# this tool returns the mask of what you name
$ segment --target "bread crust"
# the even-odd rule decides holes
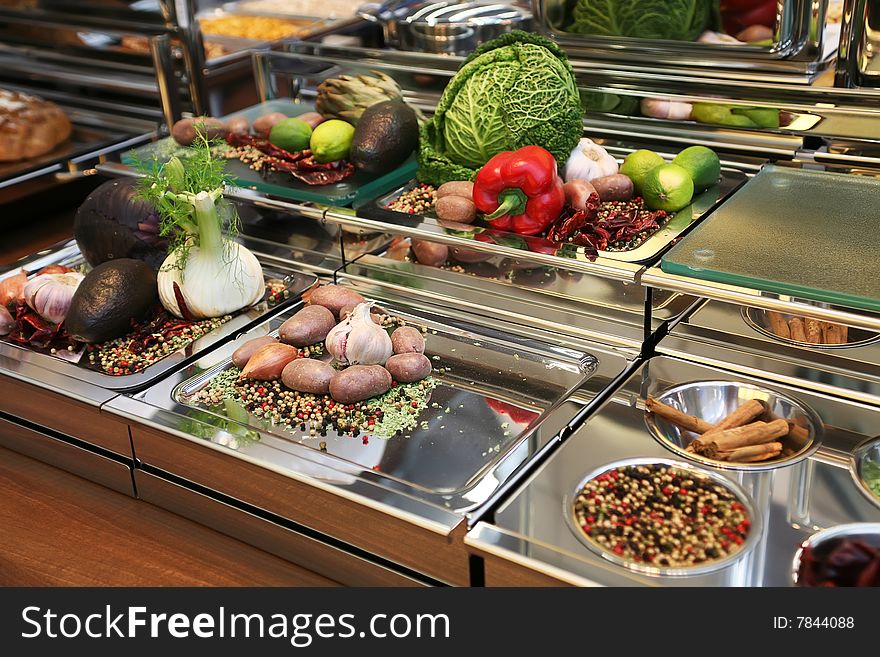
[[[33,158],[51,151],[70,137],[72,127],[68,115],[56,104],[35,96],[7,90],[0,89],[0,162],[7,162]]]

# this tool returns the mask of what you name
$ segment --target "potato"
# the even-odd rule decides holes
[[[323,341],[332,328],[336,325],[336,320],[330,310],[320,305],[311,305],[303,308],[283,323],[279,329],[279,338],[282,342],[299,347],[306,347]]]
[[[172,128],[171,134],[175,141],[182,145],[191,145],[199,134],[203,135],[209,140],[217,139],[225,135],[226,131],[224,124],[218,119],[211,117],[201,116],[182,119],[176,122]]]
[[[251,339],[244,343],[235,350],[232,355],[232,361],[235,366],[239,368],[243,368],[254,353],[265,345],[277,342],[275,338],[271,336],[263,336]]]
[[[446,263],[449,257],[449,248],[445,245],[413,238],[411,241],[411,247],[416,260],[420,263],[427,266],[438,267]]]
[[[196,132],[192,118],[184,118],[174,123],[170,134],[177,143],[184,146],[190,146],[196,137]]]
[[[237,115],[226,121],[226,131],[230,133],[241,134],[248,134],[250,130],[250,123],[246,117],[242,115]]]
[[[336,374],[329,383],[329,390],[332,397],[335,401],[344,404],[350,404],[383,394],[390,389],[392,382],[392,376],[387,369],[379,365],[353,365]]]
[[[301,358],[288,363],[284,368],[281,375],[282,383],[288,388],[296,391],[317,394],[329,394],[330,382],[338,373],[334,368],[322,361],[310,358]]]
[[[325,121],[325,118],[316,112],[308,112],[295,117],[306,122],[313,129]]]
[[[402,353],[391,356],[386,362],[385,367],[391,375],[394,380],[403,383],[409,383],[421,380],[429,376],[432,371],[432,366],[430,361],[423,353]]]
[[[630,200],[633,195],[633,184],[631,179],[623,174],[613,174],[611,175],[593,179],[591,183],[599,195],[602,201],[623,201]]]
[[[348,305],[356,305],[366,301],[364,297],[358,293],[348,288],[331,284],[327,284],[317,288],[311,293],[308,302],[311,305],[315,305],[322,306],[330,310],[337,319],[342,308]]]
[[[774,38],[774,33],[773,29],[763,25],[757,24],[748,27],[736,34],[736,39],[743,42],[749,43],[770,40]]]
[[[468,199],[472,199],[474,186],[474,183],[469,181],[452,181],[442,184],[437,190],[437,199],[440,199],[449,196],[463,197]]]
[[[576,209],[582,210],[586,208],[587,201],[592,193],[596,193],[596,189],[590,182],[583,180],[572,180],[564,184],[564,190],[566,199],[566,203]]]
[[[391,340],[394,354],[415,353],[423,353],[425,348],[425,341],[421,331],[413,327],[407,326],[403,326],[396,329],[391,335]]]
[[[288,118],[286,115],[280,112],[274,112],[261,116],[255,120],[252,127],[255,133],[259,136],[264,138],[268,138],[270,131],[274,125],[284,119]]]
[[[340,321],[346,320],[353,311],[357,304],[348,304],[340,310],[339,317]],[[370,314],[373,322],[380,325],[382,321],[378,314],[380,310],[374,306],[371,310]]]
[[[435,212],[439,220],[465,224],[469,224],[476,220],[476,207],[471,199],[458,196],[447,196],[438,199],[435,205]]]

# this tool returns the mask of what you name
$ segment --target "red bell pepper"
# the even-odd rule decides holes
[[[500,153],[489,160],[479,171],[474,182],[473,200],[477,210],[486,215],[486,219],[493,228],[525,235],[535,235],[544,231],[560,215],[565,203],[562,179],[557,174],[557,164],[552,154],[539,146],[526,146],[516,151]]]

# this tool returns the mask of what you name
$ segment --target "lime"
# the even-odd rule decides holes
[[[342,120],[332,119],[318,125],[311,134],[310,147],[317,162],[326,163],[347,158],[350,150],[355,130],[354,126]]]
[[[669,212],[675,212],[681,210],[691,202],[694,191],[694,183],[686,169],[676,164],[663,164],[649,172],[645,178],[642,193],[646,206],[652,210],[663,210]]]
[[[618,172],[624,174],[632,180],[635,193],[642,195],[643,184],[646,176],[650,171],[664,163],[663,158],[658,154],[649,150],[641,149],[629,154],[625,159]]]
[[[673,159],[673,163],[685,169],[691,177],[696,190],[703,190],[717,183],[720,176],[721,168],[720,160],[717,154],[709,148],[702,146],[692,146],[683,150]]]
[[[301,151],[309,148],[312,130],[309,124],[298,118],[286,118],[275,124],[271,129],[269,137],[269,141],[274,145],[291,153]]]

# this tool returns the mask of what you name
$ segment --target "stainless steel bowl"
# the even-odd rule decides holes
[[[799,585],[800,568],[802,555],[805,548],[810,547],[815,550],[825,542],[833,539],[846,538],[861,538],[871,545],[880,546],[880,523],[850,523],[835,526],[818,531],[801,543],[792,561],[792,581],[795,586]]]
[[[762,519],[747,493],[736,483],[721,474],[705,470],[692,464],[671,459],[653,458],[631,458],[620,460],[601,466],[584,477],[569,496],[564,500],[564,513],[569,528],[578,540],[594,553],[609,561],[638,573],[654,576],[696,576],[718,571],[743,558],[753,547],[762,534]],[[625,559],[607,550],[587,536],[578,524],[575,511],[575,501],[586,483],[606,472],[624,466],[636,466],[638,465],[662,465],[686,471],[690,477],[710,480],[726,488],[736,496],[746,509],[751,523],[751,528],[745,540],[737,551],[725,557],[690,567],[658,567]]]
[[[750,307],[743,307],[742,312],[743,319],[747,325],[759,333],[776,341],[800,347],[823,350],[833,350],[853,348],[868,345],[880,340],[880,334],[858,328],[848,327],[847,343],[841,344],[827,344],[806,342],[778,336],[772,330],[767,310]],[[791,314],[780,313],[786,322],[797,316]]]
[[[870,460],[880,465],[880,435],[860,443],[853,451],[850,458],[850,470],[854,480],[861,491],[874,505],[880,508],[880,497],[870,489],[865,479],[865,475],[864,468]]]
[[[442,54],[463,55],[469,54],[479,45],[515,29],[530,30],[532,15],[529,10],[510,4],[480,1],[441,0],[434,2],[428,0],[391,0],[383,4],[367,4],[358,8],[358,16],[381,25],[387,46],[403,50]]]
[[[686,447],[696,438],[696,434],[686,431],[658,416],[646,413],[645,420],[648,430],[664,447],[686,458],[715,467],[739,470],[766,470],[792,464],[805,458],[818,449],[823,432],[823,425],[820,418],[811,408],[796,400],[750,384],[725,381],[697,381],[676,386],[653,396],[659,401],[690,415],[698,417],[711,424],[716,424],[740,405],[752,399],[762,400],[775,417],[790,421],[808,430],[808,437],[803,443],[795,445],[791,437],[783,439],[786,446],[794,449],[794,453],[768,461],[753,463],[741,463],[715,460],[686,451]]]

